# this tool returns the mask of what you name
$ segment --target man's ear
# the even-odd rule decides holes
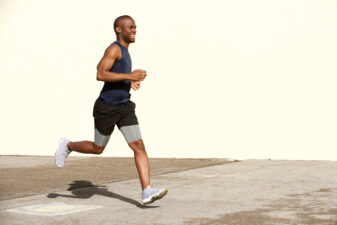
[[[117,33],[121,33],[121,27],[116,27],[115,30]]]

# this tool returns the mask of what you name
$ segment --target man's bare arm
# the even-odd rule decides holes
[[[118,45],[110,45],[106,50],[103,57],[100,61],[97,67],[97,80],[101,81],[112,82],[116,82],[124,80],[141,81],[145,79],[146,75],[146,71],[140,69],[136,70],[129,74],[119,73],[110,72],[110,70],[114,64],[116,60],[119,60],[121,56],[121,51]]]

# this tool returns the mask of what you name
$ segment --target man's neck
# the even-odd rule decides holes
[[[125,42],[123,39],[119,38],[117,38],[117,41],[123,46],[128,49],[129,45],[129,43]]]

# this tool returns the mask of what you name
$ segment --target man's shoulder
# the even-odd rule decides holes
[[[117,51],[115,50],[120,51],[121,51],[121,49],[117,42],[114,42],[112,43],[108,46],[107,51],[109,48],[109,51]]]
[[[116,56],[119,58],[121,57],[121,49],[118,44],[117,45],[114,41],[114,43],[110,44],[105,51],[106,56],[107,55]]]

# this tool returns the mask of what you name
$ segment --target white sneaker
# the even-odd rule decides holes
[[[143,190],[142,194],[142,198],[143,202],[144,205],[152,203],[157,200],[162,198],[167,194],[168,190],[165,188],[158,188],[160,189],[153,188],[150,186],[147,187],[147,188]]]
[[[65,161],[70,153],[71,153],[66,146],[68,146],[67,145],[69,141],[67,138],[61,138],[59,142],[59,146],[55,154],[55,158],[56,164],[57,167],[62,168],[64,165]]]

